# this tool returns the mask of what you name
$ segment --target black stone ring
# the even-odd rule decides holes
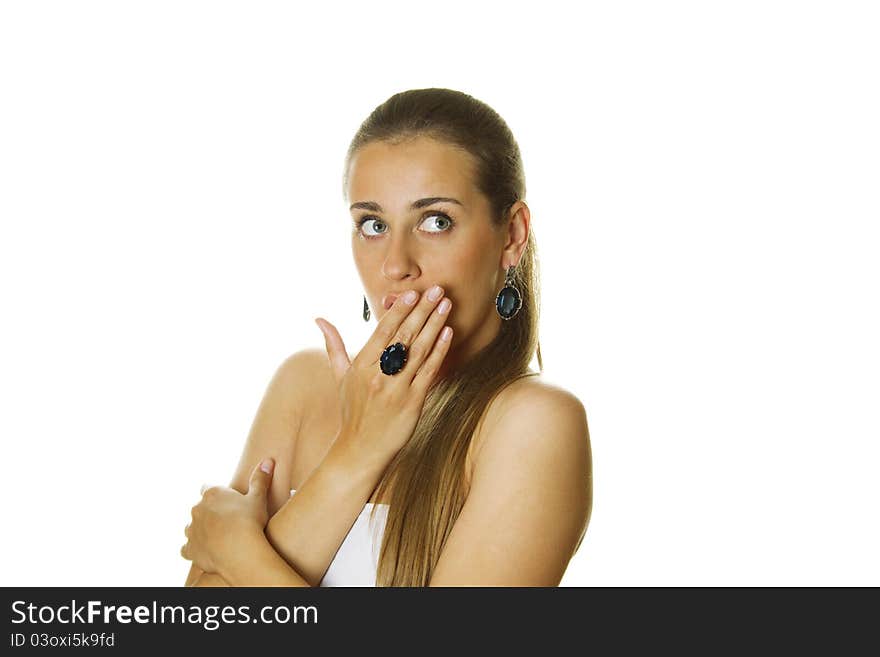
[[[393,375],[400,371],[403,367],[407,360],[407,350],[406,346],[399,342],[387,347],[382,353],[380,360],[380,368],[383,373],[387,375]]]

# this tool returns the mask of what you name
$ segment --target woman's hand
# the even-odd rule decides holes
[[[250,476],[248,493],[244,495],[236,490],[225,486],[202,486],[202,500],[192,508],[192,523],[187,525],[185,531],[188,541],[181,549],[181,555],[206,572],[224,574],[235,561],[246,556],[246,547],[256,534],[262,534],[269,518],[267,500],[274,464],[270,458],[262,463],[268,464],[268,471],[257,465]]]
[[[433,300],[424,295],[419,302],[419,292],[411,291],[414,295],[412,303],[407,303],[406,294],[400,295],[379,322],[373,334],[353,361],[349,361],[343,341],[335,327],[321,318],[315,320],[324,334],[327,351],[338,388],[342,410],[341,429],[336,441],[343,441],[356,455],[375,456],[377,452],[389,460],[401,449],[411,436],[420,417],[427,393],[449,349],[452,329],[448,327],[449,341],[437,338],[448,319],[452,301],[444,299],[442,287],[439,296]],[[383,349],[399,341],[407,347],[407,360],[402,370],[392,375],[383,374],[379,365]]]

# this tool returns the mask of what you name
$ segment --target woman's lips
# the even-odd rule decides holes
[[[389,294],[384,297],[383,298],[382,302],[384,309],[389,310],[394,303],[398,296],[399,295],[393,294]]]

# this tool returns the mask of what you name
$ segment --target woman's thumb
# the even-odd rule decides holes
[[[263,496],[267,495],[272,479],[275,464],[273,458],[266,458],[255,466],[251,474],[249,485],[248,494]]]
[[[325,346],[336,381],[339,383],[351,364],[341,336],[337,330],[333,325],[322,318],[316,318],[315,322],[321,330],[325,339]]]

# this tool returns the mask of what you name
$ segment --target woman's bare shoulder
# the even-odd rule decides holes
[[[333,374],[328,355],[325,349],[317,347],[306,347],[296,352],[287,358],[285,363],[288,367],[295,368],[309,376],[317,376],[324,380],[333,379]],[[350,353],[346,352],[350,362],[354,357]]]
[[[329,362],[327,356],[326,351],[316,347],[306,347],[295,352],[285,360],[284,366],[292,370],[297,372],[302,376],[309,376],[319,374],[326,368],[329,373]]]
[[[475,437],[476,443],[473,447],[473,458],[476,459],[480,449],[487,436],[492,435],[492,430],[498,423],[500,419],[512,412],[522,408],[534,409],[539,407],[549,409],[553,408],[555,404],[562,403],[581,405],[580,401],[576,395],[559,384],[550,380],[541,372],[533,375],[519,378],[504,387],[490,402],[486,410],[482,428]]]
[[[334,378],[328,355],[325,349],[317,347],[306,347],[294,353],[286,358],[280,369],[286,373],[285,378],[295,384],[297,388],[298,397],[316,391],[324,392],[323,384],[335,385]],[[353,358],[349,353],[349,361]]]
[[[536,373],[535,375],[518,379],[501,392],[506,394],[505,403],[527,404],[534,395],[545,395],[573,401],[580,401],[575,394],[558,383],[551,380],[542,373]]]
[[[300,419],[300,425],[305,420],[314,415],[315,408],[326,405],[328,399],[334,398],[329,394],[333,389],[335,382],[326,350],[315,347],[307,347],[300,350],[287,357],[281,366],[280,371],[284,372],[283,376],[291,403],[295,406],[297,415]]]

